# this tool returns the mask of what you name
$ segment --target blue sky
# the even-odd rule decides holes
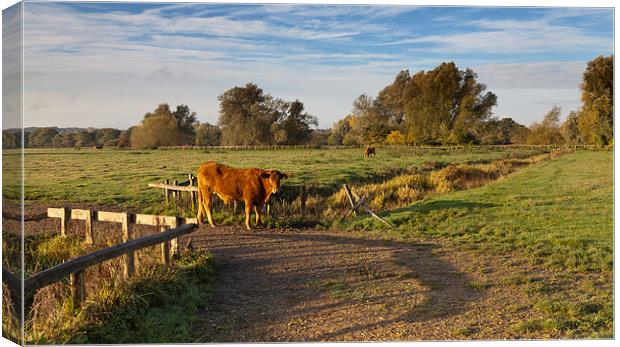
[[[565,115],[579,106],[579,83],[587,62],[597,56],[613,54],[613,11],[609,9],[565,8],[523,8],[285,5],[80,3],[48,3],[26,2],[24,18],[25,126],[85,126],[126,128],[139,122],[144,114],[163,102],[188,105],[197,112],[201,122],[217,123],[218,111],[217,96],[229,88],[254,81],[267,93],[290,100],[301,99],[308,111],[319,118],[320,127],[327,127],[350,111],[352,101],[363,92],[374,96],[404,68],[413,72],[430,69],[445,61],[453,61],[462,69],[470,67],[498,98],[495,116],[509,116],[527,125],[540,119],[554,105],[561,105]]]

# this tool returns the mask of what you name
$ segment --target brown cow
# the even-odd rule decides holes
[[[365,158],[367,158],[372,154],[373,156],[376,155],[375,148],[374,146],[366,146],[365,151]]]
[[[245,211],[246,217],[245,224],[248,230],[250,230],[250,214],[253,207],[256,215],[256,225],[261,224],[260,212],[264,204],[268,202],[271,195],[277,192],[280,186],[280,181],[290,177],[289,175],[276,170],[266,170],[254,168],[237,169],[229,166],[212,162],[208,162],[201,165],[198,171],[198,199],[199,203],[197,219],[198,223],[202,223],[203,213],[205,211],[210,225],[215,226],[212,216],[211,210],[212,204],[212,194],[215,193],[227,204],[234,200],[245,202]]]

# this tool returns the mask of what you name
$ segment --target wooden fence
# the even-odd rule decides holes
[[[363,148],[365,145],[275,145],[254,145],[220,146],[179,145],[181,146],[160,146],[159,149],[166,150],[184,149],[185,150],[275,150],[298,149],[348,149]],[[464,145],[442,146],[406,145],[390,145],[383,144],[379,145],[373,145],[378,148],[405,148],[429,150],[453,150],[475,148],[497,149],[512,148],[531,148],[552,149],[561,147],[574,148],[595,148],[595,145],[538,145],[518,144],[496,145]]]
[[[197,206],[197,194],[198,190],[197,183],[197,177],[192,174],[188,174],[188,180],[182,182],[174,181],[166,180],[162,183],[149,183],[147,187],[162,189],[166,205],[169,205],[171,200],[175,200],[181,192],[186,192],[190,194],[191,208],[196,211]],[[305,185],[286,185],[281,188],[287,187],[299,191],[300,204],[301,212],[305,211],[308,193],[308,187]],[[234,210],[236,211],[237,201],[233,202]],[[269,211],[269,204],[267,208]]]
[[[178,237],[192,232],[197,227],[195,218],[186,218],[171,216],[150,215],[63,208],[48,208],[47,217],[52,218],[59,218],[61,222],[60,234],[65,237],[69,220],[73,219],[85,221],[85,243],[94,244],[93,221],[113,222],[121,224],[122,237],[123,243],[101,249],[89,254],[68,261],[40,272],[24,280],[24,294],[28,296],[37,290],[69,276],[73,301],[78,308],[83,302],[86,296],[85,290],[84,269],[107,260],[123,256],[123,276],[127,278],[135,274],[135,251],[147,247],[161,244],[161,259],[164,266],[169,266],[170,257],[178,251]],[[3,267],[3,281],[9,288],[16,299],[13,303],[17,310],[20,305],[21,281],[13,274]],[[132,240],[132,224],[156,226],[160,227],[160,232]]]

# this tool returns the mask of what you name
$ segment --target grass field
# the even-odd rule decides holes
[[[46,203],[88,203],[117,206],[141,210],[162,204],[162,194],[160,190],[148,188],[147,183],[161,182],[165,179],[187,181],[187,174],[196,172],[200,164],[207,161],[215,161],[237,167],[252,167],[271,168],[294,174],[287,184],[305,184],[333,190],[346,182],[372,182],[380,180],[383,176],[410,166],[418,166],[427,161],[440,161],[453,163],[487,161],[514,156],[533,154],[537,150],[511,149],[468,149],[451,151],[435,150],[419,150],[411,148],[379,148],[377,156],[364,160],[362,149],[306,149],[241,151],[227,150],[143,150],[87,149],[27,149],[25,157],[25,197],[27,202]],[[5,181],[3,196],[10,199],[18,196],[19,191],[13,182]],[[19,153],[15,151],[3,151],[8,164],[15,162],[9,159]]]
[[[146,187],[148,183],[169,180],[186,180],[188,173],[195,172],[200,163],[212,160],[238,167],[274,168],[295,175],[287,184],[305,184],[323,188],[324,196],[314,200],[314,208],[327,209],[343,183],[350,183],[361,193],[362,187],[397,191],[404,182],[425,187],[418,201],[383,206],[376,210],[396,227],[391,230],[370,217],[343,217],[342,210],[334,211],[333,218],[322,226],[342,230],[360,230],[372,237],[438,243],[448,249],[472,252],[494,264],[493,276],[485,276],[487,269],[471,269],[470,273],[480,273],[481,280],[469,283],[475,289],[506,289],[527,297],[527,304],[510,306],[512,310],[531,313],[528,319],[512,323],[508,327],[515,335],[536,338],[613,337],[613,153],[605,151],[579,151],[518,166],[508,173],[485,179],[480,187],[448,192],[433,186],[431,177],[449,164],[469,163],[461,166],[471,171],[493,161],[489,167],[503,167],[500,159],[529,157],[542,152],[531,150],[469,148],[451,151],[404,148],[380,149],[375,157],[364,159],[360,149],[310,149],[239,151],[229,150],[159,150],[29,149],[26,153],[26,201],[34,205],[93,204],[150,213],[163,211],[163,197],[160,190]],[[19,190],[14,182],[4,181],[3,199],[15,199]],[[5,158],[17,157],[17,152],[4,151]],[[144,337],[145,341],[159,341],[160,335]],[[476,322],[464,321],[463,327],[475,326]],[[7,160],[4,169],[9,170],[14,160]],[[98,342],[113,341],[107,337],[93,339]],[[181,330],[179,342],[187,336]],[[123,341],[135,341],[128,334]],[[192,295],[189,306],[198,299]],[[470,330],[460,327],[466,336]],[[429,167],[421,171],[413,168]],[[325,218],[318,213],[314,218]],[[238,219],[231,222],[241,224]]]
[[[613,152],[576,152],[552,161],[541,162],[518,173],[480,188],[439,195],[402,208],[384,213],[385,218],[397,226],[393,233],[400,238],[444,240],[456,247],[477,249],[482,256],[490,254],[503,255],[513,270],[510,275],[479,286],[495,286],[510,283],[517,284],[531,295],[536,306],[544,312],[545,316],[522,324],[517,328],[525,330],[540,330],[554,336],[612,336],[613,329]],[[346,228],[375,230],[385,228],[371,218],[361,218],[342,226]]]

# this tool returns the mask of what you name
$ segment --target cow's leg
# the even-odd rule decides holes
[[[197,220],[197,224],[202,224],[203,220],[203,214],[204,206],[202,200],[202,193],[200,187],[198,190],[198,203]]]
[[[208,220],[211,226],[214,227],[216,226],[213,220],[212,213],[212,192],[209,192],[208,196],[206,197],[205,198],[205,204]]]
[[[246,228],[249,230],[251,230],[250,221],[251,212],[252,208],[252,203],[249,201],[245,201],[245,213],[246,217],[245,222]]]
[[[262,210],[262,206],[254,206],[254,210],[256,215],[256,225],[258,226],[262,224],[260,212]]]

